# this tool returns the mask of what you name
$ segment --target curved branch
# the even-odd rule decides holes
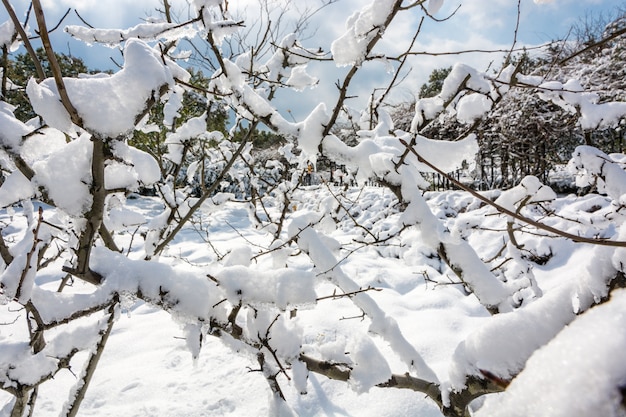
[[[508,209],[492,201],[458,181],[425,159],[411,146],[403,139],[399,139],[402,144],[413,154],[417,157],[418,161],[422,163],[443,176],[453,184],[488,205],[491,206],[501,213],[512,217],[524,223],[537,227],[537,228],[571,240],[578,243],[586,243],[604,246],[617,247],[626,247],[626,241],[588,238],[572,234],[531,219]]]

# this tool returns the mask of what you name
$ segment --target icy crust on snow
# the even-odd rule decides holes
[[[81,118],[85,129],[98,136],[113,138],[125,135],[132,131],[138,122],[138,117],[145,111],[146,103],[158,98],[158,94],[163,88],[173,84],[173,77],[185,79],[190,75],[171,61],[164,65],[159,54],[142,41],[132,39],[127,42],[124,50],[125,64],[123,69],[110,76],[83,78],[63,78],[70,100]],[[48,125],[64,132],[70,131],[72,124],[69,115],[61,103],[54,79],[49,78],[38,84],[33,78],[28,83],[26,91],[35,111],[45,120]]]
[[[371,40],[385,30],[384,25],[387,19],[393,10],[394,0],[376,0],[367,5],[360,11],[354,13],[346,22],[346,32],[331,44],[331,51],[335,62],[337,66],[360,65],[366,59],[367,47]]]
[[[541,416],[552,417],[585,417],[589,416],[618,417],[623,416],[622,395],[621,390],[626,380],[626,362],[622,359],[626,348],[626,334],[623,329],[626,318],[626,290],[615,290],[608,302],[584,313],[558,333],[554,339],[534,353],[527,362],[524,369],[512,382],[505,392],[487,399],[484,406],[475,415],[494,417],[502,416],[511,417]]]

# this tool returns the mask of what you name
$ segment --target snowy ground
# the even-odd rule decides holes
[[[258,365],[254,358],[235,352],[216,338],[209,338],[195,362],[188,350],[182,329],[169,315],[142,302],[129,303],[128,312],[119,317],[79,415],[104,417],[111,416],[265,416],[269,414],[270,391],[264,378],[254,370]],[[442,381],[448,381],[450,364],[459,343],[491,317],[473,296],[467,296],[460,285],[446,285],[446,279],[453,280],[449,270],[439,275],[421,246],[419,232],[407,229],[393,245],[377,247],[363,246],[353,241],[363,236],[350,218],[343,218],[332,235],[343,244],[342,255],[349,255],[342,263],[344,270],[364,288],[370,286],[381,290],[368,292],[387,313],[397,320],[402,331]],[[300,395],[291,382],[282,381],[288,401],[300,416],[356,416],[360,417],[407,416],[437,417],[441,415],[436,405],[422,394],[404,390],[372,388],[359,395],[359,388],[311,374],[305,395]],[[228,203],[225,209],[204,216],[202,227],[186,229],[161,260],[182,268],[211,270],[211,264],[228,262],[227,252],[254,243],[252,255],[268,242],[264,232],[254,228],[242,203]],[[350,347],[349,338],[367,331],[368,324],[349,300],[320,300],[315,308],[299,310],[297,319],[304,328],[305,351],[314,352],[319,348],[339,355]],[[441,219],[462,229],[460,225],[480,222],[486,229],[503,224],[502,216],[485,216],[485,211],[473,198],[459,192],[429,193],[429,203]],[[569,278],[579,259],[592,256],[592,247],[552,242],[549,246],[554,255],[545,265],[534,265],[534,274],[544,293]],[[362,203],[351,213],[360,224],[376,224],[376,228],[397,228],[397,218],[377,218],[384,212],[390,213],[393,200],[387,189],[369,187],[351,190],[354,196],[359,195]],[[71,371],[63,371],[52,381],[41,386],[36,416],[59,415],[68,391],[82,367],[80,356],[73,361]],[[494,251],[500,243],[488,237],[490,232],[467,227],[464,233],[482,256]],[[312,209],[327,195],[322,187],[312,187],[293,203],[296,211]],[[129,208],[150,218],[161,210],[157,200],[143,198],[126,200]],[[14,213],[0,212],[0,222],[6,225],[5,234],[17,233],[25,225],[17,208]],[[383,341],[376,339],[377,346],[386,357],[394,373],[405,373],[406,369]],[[2,309],[1,323],[24,319],[19,311]],[[14,327],[0,326],[0,343],[15,340]],[[319,281],[316,291],[318,298],[332,294],[333,286]],[[130,229],[123,237],[124,246],[139,244]],[[309,264],[294,256],[289,267],[307,269]],[[89,291],[89,285],[77,282],[69,291]],[[1,392],[0,404],[6,403],[11,397]],[[596,203],[607,204],[605,199],[594,196]],[[8,415],[9,409],[0,409],[0,416]],[[375,370],[377,362],[367,364]],[[202,239],[208,237],[211,245]]]

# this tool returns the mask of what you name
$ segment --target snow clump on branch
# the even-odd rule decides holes
[[[164,65],[161,55],[141,40],[128,40],[124,50],[125,64],[123,69],[113,75],[83,78],[63,78],[70,99],[84,123],[84,128],[93,134],[105,138],[115,138],[129,134],[135,127],[146,108],[146,104],[156,99],[162,89],[173,85],[174,77],[185,80],[189,78],[189,73],[168,59]],[[72,126],[69,114],[61,103],[54,79],[49,78],[38,84],[33,78],[28,82],[27,93],[35,111],[45,120],[48,125],[68,133]]]

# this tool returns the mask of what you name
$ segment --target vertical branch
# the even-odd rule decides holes
[[[286,401],[285,397],[279,384],[277,379],[278,373],[273,370],[271,366],[268,365],[262,352],[257,352],[257,360],[261,368],[261,370],[267,381],[273,393],[279,397],[282,401]]]
[[[30,345],[36,355],[44,349],[46,344],[44,336],[45,325],[44,321],[35,305],[30,300],[25,306],[27,313],[27,322],[30,335]],[[34,320],[35,326],[32,325]]]
[[[39,60],[34,49],[31,44],[27,35],[13,8],[7,0],[1,0],[10,18],[14,25],[15,29],[18,33],[28,53],[33,61],[37,73],[37,77],[39,81],[43,80],[46,76],[40,61]]]
[[[1,233],[1,229],[0,231],[0,256],[7,267],[11,262],[12,262],[14,258],[5,242],[4,238]]]
[[[167,22],[171,23],[172,22],[171,13],[171,6],[169,2],[169,0],[163,0],[164,10],[164,12]]]
[[[92,181],[90,193],[92,197],[92,206],[84,215],[86,222],[85,228],[81,234],[76,252],[77,256],[76,265],[74,269],[63,267],[64,271],[73,274],[86,281],[96,285],[101,283],[102,277],[90,270],[89,263],[92,247],[100,229],[103,221],[106,192],[104,180],[105,150],[105,144],[102,138],[95,136],[91,138],[93,146],[91,167]]]
[[[339,89],[339,97],[337,100],[329,121],[326,125],[322,134],[322,138],[326,137],[330,133],[332,128],[334,127],[346,100],[349,86],[353,78],[361,67],[354,64],[347,73],[341,86],[338,85]],[[392,11],[388,16],[384,24],[377,28],[378,32],[370,41],[366,48],[366,58],[374,47],[382,37],[385,28],[389,25],[396,15],[401,10],[402,0],[397,0],[394,5]],[[320,152],[321,150],[323,141],[320,144]]]
[[[3,73],[2,71],[1,89],[0,96],[6,100],[7,89],[8,75],[8,68],[9,64],[8,55],[8,49],[6,45],[3,45],[2,50],[2,65]]]
[[[30,394],[31,388],[26,386],[21,386],[16,389],[15,397],[15,402],[11,411],[10,417],[23,417],[26,410],[29,405],[30,399]]]
[[[91,353],[86,366],[82,380],[79,382],[80,386],[75,394],[74,399],[67,408],[65,417],[76,417],[77,414],[96,369],[112,330],[113,325],[115,321],[115,310],[117,306],[117,302],[114,302],[109,308],[109,317],[107,321],[107,325],[105,329],[101,331],[101,337],[96,345],[95,350]]]
[[[238,157],[240,156],[248,142],[251,140],[253,133],[260,121],[255,120],[251,125],[245,137],[241,139],[241,143],[240,144],[213,183],[189,209],[185,215],[180,219],[174,228],[170,231],[168,235],[164,237],[154,250],[154,254],[160,253],[173,239],[176,235],[193,216],[206,200],[208,198],[212,195],[233,165]],[[176,214],[176,210],[172,210],[172,213],[168,219],[168,224],[172,223]]]
[[[31,248],[27,254],[24,269],[22,272],[16,291],[15,299],[19,301],[23,294],[23,286],[26,281],[30,271],[33,257],[37,251],[37,247],[40,241],[39,242],[38,236],[40,227],[43,220],[43,211],[42,207],[39,207],[37,223],[33,232],[33,242]]]
[[[38,25],[43,46],[48,59],[51,71],[52,71],[62,104],[69,114],[72,122],[78,126],[82,126],[82,121],[77,111],[71,102],[64,84],[60,67],[50,41],[43,11],[40,0],[32,0],[32,4],[34,9],[36,18]]]

